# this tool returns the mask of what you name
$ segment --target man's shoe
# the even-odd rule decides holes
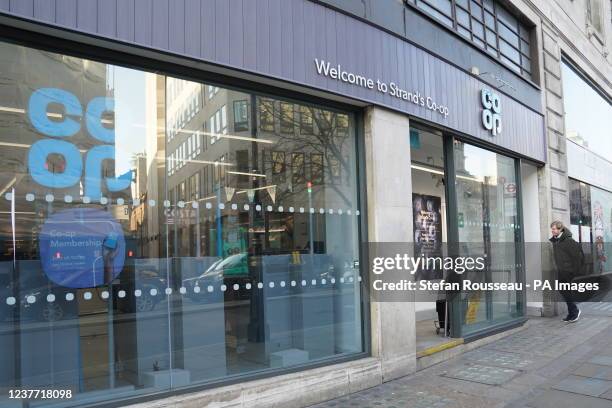
[[[581,314],[581,312],[579,309],[577,315],[573,318],[567,321],[571,323],[573,322],[576,322],[579,318]]]
[[[569,313],[565,318],[562,319],[563,322],[569,322],[570,318],[570,317]]]

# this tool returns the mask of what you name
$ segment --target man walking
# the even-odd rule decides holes
[[[584,261],[584,254],[580,245],[572,237],[572,233],[565,227],[561,221],[555,221],[550,224],[552,236],[550,240],[553,246],[553,255],[557,269],[559,282],[570,283],[572,279],[579,275]],[[579,319],[581,312],[573,300],[572,291],[559,291],[566,302],[568,311],[568,315],[562,320],[566,322],[574,322]]]

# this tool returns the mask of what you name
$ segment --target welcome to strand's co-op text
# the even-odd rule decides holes
[[[397,98],[401,99],[437,112],[446,118],[449,114],[449,107],[436,101],[430,96],[423,95],[418,91],[407,91],[403,89],[394,82],[387,83],[378,79],[374,80],[363,75],[357,74],[343,69],[340,63],[334,66],[329,62],[315,58],[314,59],[318,75],[322,75],[342,82],[381,92]]]

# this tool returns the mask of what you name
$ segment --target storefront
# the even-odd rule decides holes
[[[106,32],[103,11],[85,8],[100,18],[100,22],[80,9],[73,21],[57,15],[29,21],[3,14],[0,20],[5,35],[0,40],[0,131],[1,333],[0,389],[54,387],[72,393],[60,406],[117,405],[267,378],[373,357],[379,362],[395,353],[394,346],[381,353],[391,337],[369,297],[368,259],[362,244],[372,241],[419,241],[418,212],[436,213],[433,240],[457,244],[464,251],[482,250],[489,256],[485,281],[521,282],[523,278],[522,166],[540,166],[547,160],[542,114],[519,96],[495,89],[478,76],[378,28],[313,2],[297,0],[281,16],[271,7],[240,1],[240,13],[223,1],[208,13],[196,2],[185,2],[180,16],[167,2],[132,6],[129,22],[115,12],[113,33]],[[524,321],[525,299],[463,292],[448,302],[452,337],[482,336]],[[408,352],[399,372],[409,372],[415,356]],[[413,317],[401,329],[415,339]],[[285,16],[301,24],[287,25]],[[214,23],[228,18],[228,26]]]

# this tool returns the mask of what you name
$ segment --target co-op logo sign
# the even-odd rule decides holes
[[[58,88],[40,88],[31,95],[28,107],[29,119],[36,130],[51,138],[37,141],[31,146],[28,156],[28,166],[29,172],[34,181],[41,185],[52,188],[66,188],[74,186],[84,178],[84,195],[96,200],[101,197],[103,182],[109,192],[120,191],[130,186],[132,175],[131,170],[116,178],[102,176],[102,165],[105,160],[115,160],[115,130],[104,126],[102,122],[103,114],[114,113],[114,99],[109,97],[95,97],[88,102],[84,112],[80,101],[74,94]],[[81,130],[83,118],[89,135],[104,144],[93,147],[86,153],[84,162],[77,145],[67,141]],[[61,155],[65,162],[64,172],[49,171],[48,157],[53,154]],[[64,109],[63,120],[59,121],[51,120],[48,115],[49,104],[60,104]]]
[[[493,136],[502,133],[501,103],[499,95],[487,89],[482,89],[481,94],[481,103],[483,108],[482,113],[482,123],[485,128],[492,133]]]

